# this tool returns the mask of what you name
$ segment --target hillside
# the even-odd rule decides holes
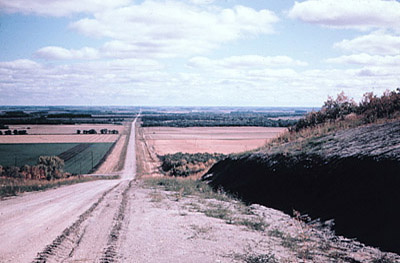
[[[260,204],[281,210],[290,214],[295,209],[312,217],[324,220],[334,219],[336,232],[347,237],[355,238],[364,243],[381,248],[382,250],[400,253],[400,229],[398,225],[398,204],[400,200],[400,133],[400,121],[392,121],[382,124],[374,124],[339,131],[300,142],[296,141],[251,153],[230,157],[214,165],[202,179],[208,181],[215,188],[222,188],[227,191],[236,194],[247,202]]]

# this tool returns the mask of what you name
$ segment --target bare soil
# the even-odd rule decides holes
[[[150,149],[154,149],[155,153],[162,155],[170,153],[183,152],[191,153],[204,152],[214,152],[227,154],[241,152],[251,150],[263,146],[269,140],[277,136],[286,130],[286,128],[254,127],[194,127],[184,128],[162,127],[139,128]]]
[[[102,174],[106,174],[116,172],[118,171],[119,163],[124,157],[123,155],[122,157],[124,147],[127,142],[127,135],[121,135],[115,145],[112,151],[108,156],[106,159],[97,170],[95,173]]]

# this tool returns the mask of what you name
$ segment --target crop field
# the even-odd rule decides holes
[[[145,128],[140,128],[145,141],[150,149],[160,155],[179,152],[193,153],[204,152],[214,153],[214,152],[227,154],[248,151],[263,146],[269,140],[277,136],[286,130],[286,128],[272,127],[192,127],[186,128],[164,127],[147,127]]]
[[[53,135],[55,134],[47,135],[44,134],[40,135],[0,135],[0,144],[16,144],[33,143],[37,144],[41,143],[46,144],[51,143],[113,143],[118,139],[120,135],[116,134],[89,134]]]
[[[82,130],[80,131],[86,130],[95,129],[99,134],[101,129],[116,130],[121,134],[125,129],[124,125],[100,124],[87,124],[65,125],[43,125],[25,124],[23,125],[9,125],[9,129],[12,130],[16,129],[19,130],[27,130],[28,134],[32,135],[45,134],[60,134],[58,135],[65,134],[76,134],[77,130]]]
[[[98,164],[114,143],[45,143],[47,144],[39,143],[27,143],[25,144],[0,144],[0,165],[5,166],[22,166],[26,164],[31,165],[36,165],[39,157],[43,155],[52,156],[58,156],[65,161],[64,171],[68,172],[72,174],[87,173]]]

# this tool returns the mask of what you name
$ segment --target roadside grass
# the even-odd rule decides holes
[[[190,178],[161,177],[155,178],[146,178],[144,181],[147,186],[154,187],[160,187],[167,191],[172,191],[177,192],[177,200],[185,196],[194,195],[200,196],[206,199],[214,199],[222,201],[229,201],[235,199],[232,197],[225,193],[221,190],[215,191],[206,183],[198,180],[194,180]]]
[[[117,175],[115,176],[93,177],[89,176],[81,177],[71,177],[69,178],[50,181],[44,180],[34,180],[16,179],[10,178],[0,177],[0,198],[19,195],[19,193],[45,190],[59,187],[65,185],[69,185],[91,181],[100,180],[108,180],[117,179],[120,177]]]
[[[250,208],[242,202],[234,197],[220,190],[214,191],[207,183],[189,178],[163,177],[159,177],[155,178],[148,178],[144,179],[145,185],[152,188],[162,188],[163,190],[175,192],[176,201],[177,201],[186,196],[196,196],[200,197],[199,203],[190,203],[190,208],[195,211],[200,212],[209,217],[217,218],[225,221],[227,224],[242,225],[253,231],[265,231],[269,225],[260,217],[252,214]],[[157,199],[157,197],[153,195],[149,196],[153,199]]]

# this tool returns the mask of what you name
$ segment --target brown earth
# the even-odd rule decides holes
[[[129,140],[128,139],[129,134],[131,134],[127,132],[132,128],[128,125],[126,124],[124,125],[125,129],[122,130],[121,134],[118,139],[111,152],[106,159],[101,165],[94,173],[99,174],[107,174],[111,173],[116,172],[122,169],[123,162],[124,158],[124,154],[126,154],[126,148],[127,150]]]
[[[273,138],[286,130],[286,128],[254,127],[193,127],[185,128],[163,127],[139,128],[150,149],[154,150],[158,154],[163,155],[168,153],[185,152],[189,153],[208,152],[212,153],[214,152],[227,154],[241,152],[251,150],[263,146],[268,140]]]

